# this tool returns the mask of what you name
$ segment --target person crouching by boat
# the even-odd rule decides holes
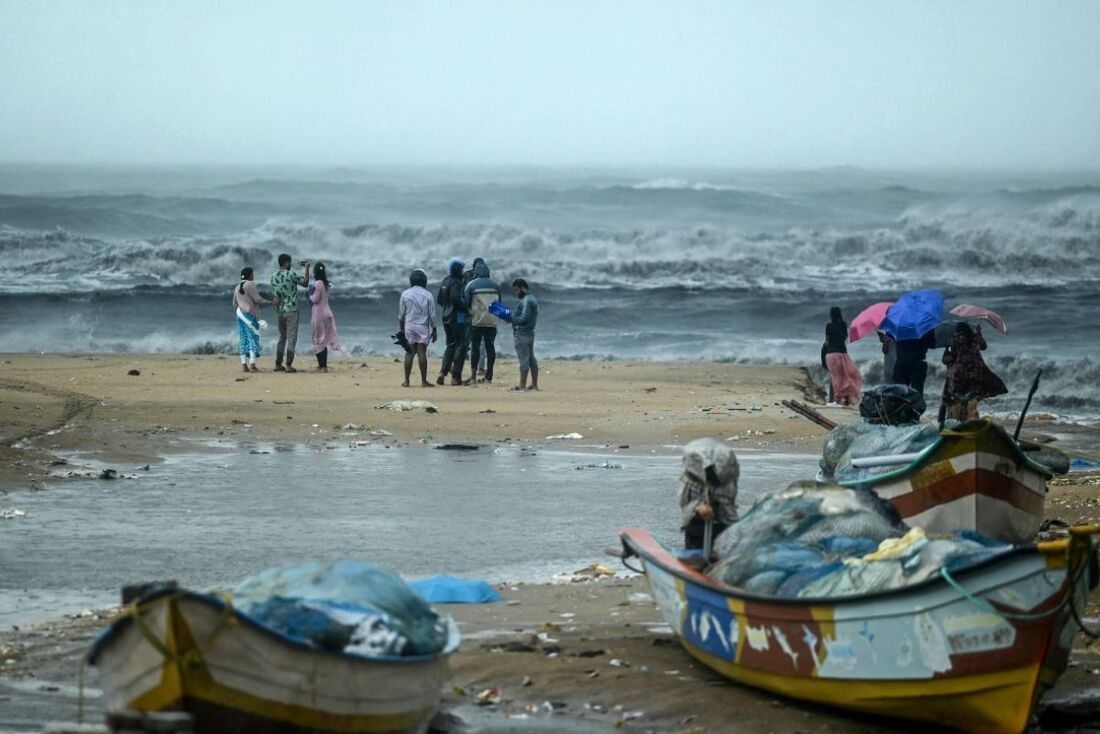
[[[959,322],[955,329],[950,346],[944,351],[943,362],[947,367],[947,372],[944,396],[948,416],[963,421],[979,419],[978,402],[983,399],[993,397],[1007,393],[1007,389],[1001,378],[991,371],[985,363],[981,353],[987,346],[979,325],[976,329],[964,322]]]
[[[399,327],[411,349],[406,353],[404,361],[404,378],[403,387],[409,387],[414,358],[418,359],[422,387],[435,387],[427,378],[427,348],[429,343],[434,343],[437,339],[437,331],[435,319],[435,300],[427,289],[427,275],[423,270],[417,269],[412,272],[409,279],[410,287],[402,292],[399,301]]]
[[[712,522],[712,540],[738,519],[736,504],[739,474],[739,465],[733,450],[718,440],[711,438],[700,438],[692,441],[685,446],[683,456],[682,484],[679,499],[681,510],[681,523],[686,549],[703,549],[707,520]]]
[[[309,286],[308,293],[312,305],[311,320],[311,330],[312,342],[317,362],[317,371],[326,373],[329,346],[338,351],[344,351],[338,340],[334,316],[329,305],[330,284],[324,262],[314,264],[313,273],[314,282]]]
[[[822,360],[830,376],[832,400],[845,406],[859,403],[862,387],[862,375],[847,353],[846,343],[848,336],[848,326],[842,317],[841,309],[835,306],[830,309],[830,319],[825,328],[825,340],[823,345]]]
[[[243,371],[259,372],[256,361],[260,353],[259,335],[261,326],[260,315],[260,306],[264,304],[277,305],[278,301],[264,298],[259,292],[255,284],[253,267],[245,267],[241,270],[239,285],[233,289],[233,302],[238,330],[239,350]]]

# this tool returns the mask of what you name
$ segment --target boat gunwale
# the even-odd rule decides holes
[[[448,626],[448,638],[444,649],[437,653],[408,656],[381,655],[368,657],[344,652],[317,648],[301,640],[283,634],[266,626],[233,606],[217,595],[176,588],[162,588],[140,599],[140,607],[158,601],[167,596],[204,603],[222,612],[227,610],[240,622],[276,641],[307,652],[344,659],[359,663],[404,664],[415,664],[443,660],[458,650],[460,638],[452,622]],[[94,638],[85,656],[85,662],[94,666],[100,655],[113,639],[134,622],[132,612],[113,622]],[[123,607],[129,610],[133,607]]]
[[[921,451],[921,455],[905,466],[887,472],[863,479],[836,481],[837,485],[849,488],[867,488],[872,489],[879,484],[896,479],[915,472],[922,468],[948,439],[966,439],[965,435],[959,435],[957,427],[952,429],[942,429],[934,442]],[[980,422],[987,424],[982,432],[999,427],[998,436],[999,440],[1006,444],[1017,460],[1036,473],[1042,476],[1046,482],[1055,476],[1049,469],[1030,458],[1020,447],[1019,442],[1014,439],[999,425],[988,419],[980,419]],[[968,424],[962,423],[960,427]]]
[[[654,564],[659,568],[688,583],[708,589],[724,596],[750,602],[789,607],[830,606],[837,607],[898,598],[917,592],[925,591],[940,586],[951,587],[939,574],[904,587],[831,597],[779,597],[748,591],[716,580],[687,565],[646,529],[628,528],[619,532],[624,547],[643,560]],[[959,581],[1012,559],[1034,555],[1044,556],[1050,553],[1051,549],[1034,545],[1016,546],[966,567],[951,572],[952,579]],[[640,533],[646,535],[676,561],[675,566],[663,562],[651,553],[641,548],[635,535]],[[1072,568],[1066,567],[1067,579],[1071,576]]]

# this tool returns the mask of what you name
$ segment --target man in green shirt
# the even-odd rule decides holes
[[[271,284],[274,288],[278,314],[279,338],[277,345],[274,371],[298,372],[292,365],[296,348],[299,318],[299,301],[298,288],[308,286],[310,261],[302,261],[304,277],[291,270],[292,257],[288,254],[281,254],[278,258],[279,269],[271,278]],[[284,351],[286,359],[285,368],[283,365]]]

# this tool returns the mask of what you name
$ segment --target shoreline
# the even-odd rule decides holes
[[[815,394],[806,370],[789,366],[731,364],[543,361],[542,392],[515,393],[507,389],[515,382],[516,362],[502,362],[495,383],[464,387],[401,388],[400,365],[388,360],[338,360],[326,375],[304,370],[294,375],[265,371],[243,375],[236,360],[222,355],[56,354],[46,355],[0,354],[0,490],[39,484],[49,478],[45,469],[53,451],[73,451],[138,465],[154,461],[179,438],[237,438],[304,443],[353,437],[383,443],[510,442],[538,446],[585,444],[650,448],[684,443],[699,436],[738,437],[741,445],[778,450],[817,451],[825,431],[779,406],[779,400]],[[381,407],[398,401],[428,401],[435,410],[394,411]],[[851,409],[823,410],[842,420]],[[554,440],[548,437],[579,434],[584,438]]]

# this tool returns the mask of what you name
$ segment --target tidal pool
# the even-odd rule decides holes
[[[171,456],[147,471],[112,464],[131,479],[84,479],[53,483],[47,492],[16,491],[3,496],[2,505],[26,511],[26,516],[0,523],[0,625],[15,625],[116,602],[119,587],[141,581],[171,579],[194,588],[229,586],[270,565],[355,557],[379,564],[410,577],[447,573],[494,581],[545,581],[597,561],[615,564],[602,550],[618,544],[617,529],[643,526],[672,541],[677,538],[679,454],[642,454],[482,447],[475,451],[446,451],[425,447],[267,445],[243,443]],[[762,492],[814,475],[816,456],[740,451],[742,508]]]

